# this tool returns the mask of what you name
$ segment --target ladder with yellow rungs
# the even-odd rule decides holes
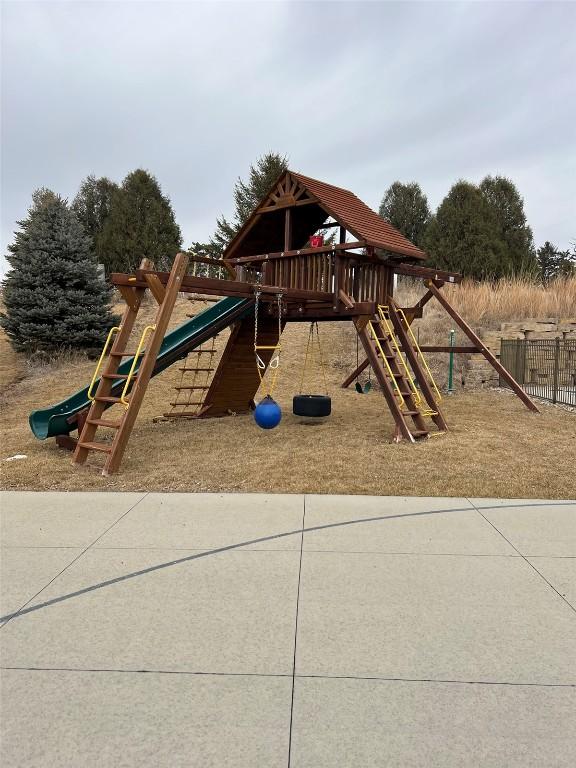
[[[146,288],[124,286],[122,293],[126,301],[126,307],[120,325],[111,329],[96,368],[89,390],[90,406],[73,455],[73,463],[84,464],[91,451],[107,454],[102,474],[107,475],[117,470],[120,464],[148,386],[188,262],[188,255],[181,253],[176,256],[166,287],[153,285],[156,299],[159,305],[154,324],[145,326],[135,350],[130,352],[127,348]],[[95,439],[100,428],[113,430],[112,442]],[[103,418],[105,410],[113,406],[118,406],[123,409],[119,417]],[[123,358],[134,357],[128,373],[118,373]],[[122,390],[118,397],[117,390],[121,385]]]
[[[358,334],[371,365],[397,426],[395,441],[403,438],[413,442],[429,437],[429,430],[422,414],[416,405],[414,394],[409,384],[406,371],[399,361],[398,355],[389,335],[383,332],[379,322],[376,318],[358,318],[355,323]]]
[[[378,308],[379,324],[383,334],[389,339],[399,362],[405,372],[408,385],[413,396],[414,403],[423,417],[430,417],[441,432],[446,431],[447,425],[439,406],[442,396],[434,380],[432,373],[404,312],[392,299],[390,305],[380,305]]]

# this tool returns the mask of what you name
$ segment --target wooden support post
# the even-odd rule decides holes
[[[148,286],[155,299],[159,305],[164,301],[165,295],[165,288],[159,279],[155,274],[146,274],[145,279]]]
[[[142,292],[140,292],[140,296],[137,292],[137,289],[126,286],[118,286],[118,289],[125,301],[128,306],[133,312],[137,312],[139,308],[142,296]]]
[[[333,302],[333,310],[338,311],[339,293],[341,288],[342,276],[342,259],[339,253],[335,251],[334,256],[334,271]]]
[[[426,304],[435,296],[429,289],[416,304],[412,307],[403,308],[403,311],[407,318],[411,324],[415,318],[421,318],[423,315],[423,309]]]
[[[340,301],[349,309],[353,309],[355,305],[353,300],[341,289],[339,289],[338,293]]]
[[[291,249],[292,233],[292,226],[291,209],[286,207],[285,212],[285,221],[284,244],[284,251],[288,251]]]
[[[467,336],[473,344],[506,382],[528,409],[537,413],[541,412],[512,376],[496,358],[472,329],[449,303],[446,298],[439,289],[443,283],[439,281],[427,281],[426,284],[430,291]]]

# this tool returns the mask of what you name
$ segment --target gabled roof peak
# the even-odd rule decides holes
[[[284,216],[279,214],[287,208],[295,209],[292,225],[294,229],[295,242],[302,241],[302,245],[330,216],[360,241],[365,241],[367,245],[406,257],[419,260],[425,259],[426,255],[388,222],[381,217],[350,191],[291,170],[286,170],[279,177],[245,224],[226,249],[225,257],[245,256],[282,250],[284,239]]]

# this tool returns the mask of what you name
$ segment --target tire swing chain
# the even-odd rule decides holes
[[[304,383],[307,372],[309,357],[313,363],[314,353],[314,340],[316,340],[319,362],[322,373],[325,394],[328,395],[328,389],[324,361],[319,333],[318,323],[313,321],[310,325],[307,344],[306,348],[305,359],[300,382],[300,394],[303,394]]]
[[[267,367],[273,371],[270,384],[265,393],[265,397],[272,397],[276,384],[279,371],[281,346],[280,342],[282,330],[282,293],[277,294],[278,320],[278,340],[276,345],[258,345],[258,324],[259,306],[261,291],[256,289],[255,296],[254,348],[257,369],[261,385],[263,383]],[[272,350],[273,354],[268,366],[260,356],[259,351]]]

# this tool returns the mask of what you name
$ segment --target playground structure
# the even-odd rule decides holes
[[[396,424],[394,439],[415,442],[448,430],[440,405],[440,395],[425,360],[424,352],[463,352],[483,354],[529,409],[538,412],[533,402],[440,292],[445,282],[459,283],[460,275],[421,266],[427,255],[350,192],[287,170],[283,173],[217,261],[180,252],[176,257],[170,273],[155,271],[146,259],[133,274],[113,274],[111,280],[127,303],[120,325],[110,331],[91,384],[56,406],[31,413],[30,425],[37,438],[57,437],[60,445],[74,449],[73,462],[82,465],[92,450],[106,454],[103,474],[117,472],[151,377],[198,350],[198,360],[193,373],[212,374],[200,383],[179,386],[199,394],[175,415],[190,418],[209,418],[250,411],[260,386],[262,373],[275,361],[282,331],[287,322],[352,321],[366,358],[342,384],[347,387],[370,366]],[[426,304],[435,297],[472,343],[464,347],[419,346],[410,325],[421,316]],[[165,333],[179,292],[225,297],[171,332]],[[394,299],[394,275],[407,275],[422,279],[427,291],[413,307],[399,307]],[[136,349],[127,348],[143,298],[149,290],[159,306],[154,324],[145,327]],[[232,330],[215,370],[201,362],[203,352],[211,359],[210,348],[201,347],[228,326]],[[229,280],[187,275],[189,260],[225,267]],[[114,430],[111,443],[96,440],[99,428]],[[105,418],[107,408],[124,405],[120,418]],[[318,231],[332,231],[334,242],[324,243]],[[78,429],[78,440],[69,436]]]

